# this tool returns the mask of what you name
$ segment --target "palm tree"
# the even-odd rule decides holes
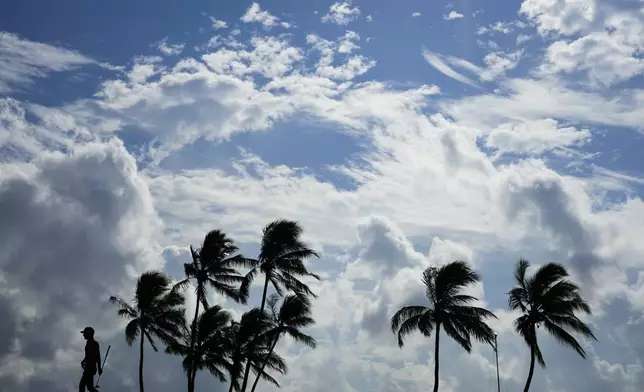
[[[434,385],[434,392],[438,392],[439,382],[439,344],[441,328],[469,353],[472,347],[471,340],[473,336],[477,340],[492,344],[495,335],[483,319],[488,318],[497,318],[493,313],[483,308],[467,306],[478,298],[462,293],[463,288],[479,281],[479,275],[469,267],[465,261],[455,261],[439,267],[429,267],[424,271],[422,280],[425,286],[426,295],[431,307],[419,306],[406,306],[397,311],[391,320],[392,331],[398,335],[398,343],[401,348],[404,343],[404,337],[418,329],[424,336],[429,337],[435,328]]]
[[[185,301],[184,296],[172,287],[170,279],[160,272],[150,271],[142,274],[137,281],[134,299],[129,303],[120,298],[114,296],[110,296],[110,302],[118,306],[118,315],[130,320],[125,329],[125,337],[127,344],[131,346],[136,338],[140,336],[140,348],[139,381],[140,392],[144,392],[143,375],[144,349],[144,342],[146,338],[154,350],[158,351],[156,344],[153,339],[153,335],[166,344],[170,344],[181,335],[181,331],[185,324],[185,311],[181,308]]]
[[[524,339],[530,349],[531,359],[529,373],[523,392],[528,392],[532,379],[536,360],[544,368],[545,362],[538,344],[536,330],[542,324],[547,331],[561,343],[574,349],[583,358],[587,357],[585,352],[576,339],[565,330],[567,328],[584,336],[597,340],[589,327],[576,316],[576,311],[591,315],[591,310],[589,306],[580,296],[578,286],[566,278],[570,276],[565,267],[558,263],[549,263],[542,266],[530,277],[525,276],[531,263],[525,260],[520,260],[516,266],[514,274],[517,284],[509,293],[509,308],[524,313],[514,321],[515,329]]]
[[[272,354],[279,339],[283,334],[287,334],[297,341],[303,343],[312,348],[316,348],[316,342],[314,338],[301,332],[299,329],[313,325],[315,321],[311,316],[311,302],[306,296],[290,295],[284,298],[284,299],[278,311],[277,306],[279,295],[274,294],[269,297],[267,303],[271,311],[272,320],[274,325],[266,334],[271,343],[268,355]],[[250,392],[254,392],[258,384],[260,377],[267,364],[266,359],[262,364]]]
[[[231,364],[228,359],[229,349],[225,336],[226,330],[231,321],[231,314],[216,305],[200,314],[196,323],[191,324],[191,328],[184,328],[181,338],[167,346],[166,353],[183,356],[183,367],[189,377],[193,377],[188,384],[195,386],[196,371],[206,369],[223,383],[227,380],[225,374],[230,368]],[[192,336],[196,337],[193,343]],[[196,327],[196,331],[191,330]]]
[[[240,266],[254,266],[253,262],[237,254],[238,248],[226,234],[219,230],[213,230],[206,235],[201,248],[196,250],[190,247],[193,262],[184,264],[185,279],[177,283],[177,287],[182,287],[194,281],[197,299],[192,324],[189,351],[193,350],[196,338],[195,334],[197,330],[196,325],[201,304],[206,310],[209,306],[207,296],[208,286],[223,295],[233,299],[237,302],[246,303],[247,295],[242,295],[234,284],[242,282],[244,278],[239,273],[236,268]],[[195,387],[194,382],[195,378],[193,373],[197,371],[193,363],[188,369],[188,392],[193,392]],[[195,357],[188,354],[189,359]]]
[[[247,296],[255,276],[260,272],[265,275],[260,311],[264,311],[269,283],[281,297],[284,293],[284,289],[303,295],[315,296],[308,286],[299,280],[297,276],[310,276],[318,280],[318,276],[308,271],[304,263],[306,259],[319,256],[301,240],[302,228],[297,222],[286,220],[277,220],[268,224],[263,230],[260,254],[255,266],[248,272],[240,288],[240,292]],[[245,391],[249,376],[250,368],[250,362],[245,369],[242,391]]]
[[[266,372],[266,367],[282,374],[286,373],[287,367],[283,359],[278,355],[270,350],[271,343],[270,335],[266,333],[274,327],[273,322],[266,312],[262,312],[257,307],[244,314],[239,322],[233,322],[228,330],[228,341],[230,345],[231,366],[229,370],[230,385],[229,392],[242,391],[240,383],[243,377],[245,365],[250,364],[256,374],[261,375],[262,378],[279,388],[279,383]],[[267,364],[262,368],[263,363]]]

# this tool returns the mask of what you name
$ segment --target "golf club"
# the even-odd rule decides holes
[[[104,366],[110,350],[111,346],[112,345],[109,345],[105,355],[105,357],[103,361],[103,364],[100,368],[104,370]],[[100,380],[102,374],[99,374],[99,375],[95,388],[98,389],[100,388],[99,384]]]

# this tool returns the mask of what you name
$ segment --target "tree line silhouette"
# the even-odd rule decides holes
[[[173,284],[169,277],[158,271],[145,272],[138,278],[133,299],[128,301],[112,296],[109,300],[118,307],[118,315],[129,320],[125,328],[125,340],[130,347],[139,338],[139,390],[144,392],[144,351],[146,339],[154,351],[158,351],[157,339],[164,344],[166,353],[182,357],[188,392],[194,392],[197,372],[206,370],[220,381],[229,383],[229,392],[254,392],[261,380],[279,387],[276,375],[284,375],[288,369],[286,361],[274,350],[281,337],[287,336],[314,349],[317,341],[302,330],[313,325],[311,298],[317,297],[300,278],[305,277],[320,278],[306,268],[305,261],[319,256],[302,240],[302,228],[296,221],[278,220],[265,225],[262,233],[260,253],[256,259],[241,256],[233,240],[220,230],[213,230],[206,235],[201,248],[190,247],[191,261],[184,264],[185,279]],[[434,333],[434,392],[439,388],[439,354],[441,331],[452,339],[470,353],[473,340],[489,344],[496,349],[494,332],[484,320],[497,317],[489,310],[469,305],[479,299],[464,293],[464,289],[480,281],[480,275],[464,261],[455,261],[439,266],[430,266],[424,272],[422,278],[429,306],[404,306],[391,317],[391,328],[402,348],[406,336],[416,331],[429,338]],[[561,343],[572,348],[585,359],[586,353],[569,331],[594,339],[591,329],[577,317],[578,313],[592,314],[590,308],[580,295],[578,286],[571,281],[565,267],[557,262],[542,265],[532,276],[526,276],[530,263],[521,259],[517,264],[514,273],[516,284],[509,292],[509,308],[523,314],[514,321],[515,330],[525,341],[530,351],[530,365],[524,392],[529,390],[536,362],[546,367],[537,339],[537,330],[541,326]],[[264,280],[260,305],[245,312],[237,321],[222,306],[209,304],[208,291],[213,290],[241,304],[248,304],[251,284],[259,274]],[[190,287],[194,289],[197,299],[192,320],[187,322],[184,291]],[[244,275],[239,268],[249,269]]]

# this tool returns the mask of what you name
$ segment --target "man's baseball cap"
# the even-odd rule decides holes
[[[95,331],[94,330],[92,327],[86,327],[80,332],[84,334],[85,333],[89,333],[87,334],[93,335]]]

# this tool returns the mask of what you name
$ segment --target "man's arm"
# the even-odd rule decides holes
[[[100,346],[98,342],[96,342],[95,346],[95,350],[94,358],[97,365],[98,372],[101,373],[102,373],[102,368],[100,350]]]

